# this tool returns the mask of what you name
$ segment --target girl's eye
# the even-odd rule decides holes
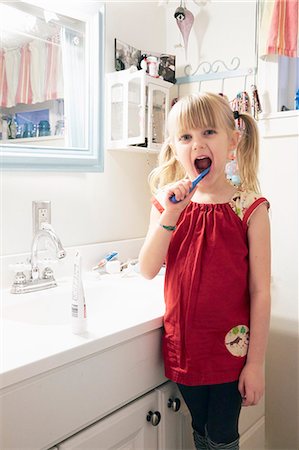
[[[191,138],[192,140],[192,136],[189,134],[184,134],[179,137],[179,141],[184,141],[182,142],[186,141],[185,142],[190,140]]]
[[[208,129],[204,131],[204,135],[211,135],[216,134],[216,130],[212,129]]]

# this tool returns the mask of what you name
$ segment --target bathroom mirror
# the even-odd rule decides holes
[[[77,171],[101,171],[104,140],[103,112],[104,108],[103,27],[103,5],[99,6],[95,12],[89,16],[77,14],[73,16],[56,11],[46,9],[31,3],[20,1],[0,2],[0,140],[1,168],[8,170],[54,170]]]

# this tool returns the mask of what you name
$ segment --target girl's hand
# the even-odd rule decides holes
[[[189,203],[196,190],[197,189],[193,189],[191,193],[190,190],[192,186],[192,182],[187,179],[183,179],[169,186],[165,190],[165,210],[169,211],[178,212],[182,212]],[[169,199],[174,195],[178,203],[174,203]]]
[[[246,406],[257,405],[263,395],[264,391],[264,369],[263,365],[251,363],[246,363],[240,375],[238,388],[243,400],[242,402],[242,406]]]

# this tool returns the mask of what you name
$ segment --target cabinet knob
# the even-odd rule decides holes
[[[170,408],[175,412],[179,411],[179,410],[181,406],[181,402],[179,398],[174,398],[176,399],[169,398],[167,405],[169,409]]]
[[[146,420],[152,424],[153,426],[157,426],[160,422],[161,418],[161,415],[159,411],[154,411],[156,412],[149,411],[146,417]]]

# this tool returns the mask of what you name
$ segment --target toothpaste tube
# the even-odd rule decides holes
[[[72,294],[71,317],[72,332],[76,334],[80,334],[85,332],[87,327],[86,308],[85,298],[81,274],[81,257],[78,251],[75,257],[74,269],[73,284]]]

